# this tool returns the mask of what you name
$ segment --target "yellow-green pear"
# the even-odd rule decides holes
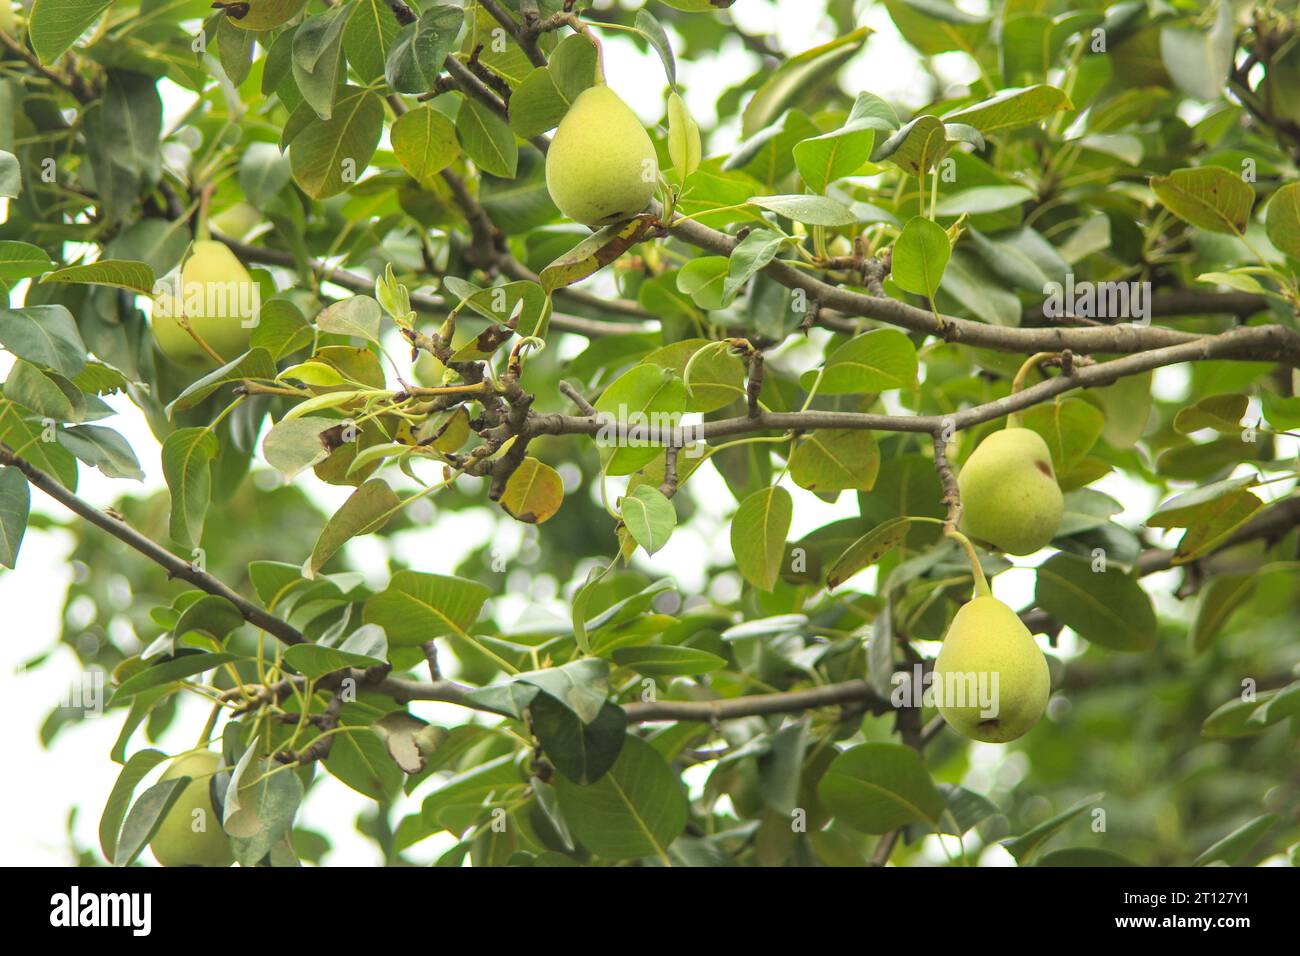
[[[1005,604],[988,595],[975,597],[956,612],[933,669],[933,687],[943,719],[958,733],[975,740],[1000,744],[1017,738],[1029,731],[1042,716],[1050,691],[1050,677],[1046,658],[1017,614]]]
[[[261,211],[248,202],[238,202],[212,217],[210,221],[212,227],[221,234],[237,240],[242,240],[263,221]]]
[[[227,13],[227,21],[230,25],[247,30],[261,31],[280,26],[295,16],[305,5],[308,0],[247,0],[243,3],[224,3],[237,13],[241,8],[247,8],[242,16],[236,16],[231,13]]]
[[[547,186],[553,202],[566,217],[594,228],[627,219],[644,210],[654,192],[658,178],[656,154],[652,142],[634,112],[607,86],[603,84],[587,88],[575,99],[552,138],[546,161]]]
[[[179,289],[173,291],[165,287],[154,299],[152,327],[157,345],[169,359],[184,366],[213,366],[215,361],[178,321],[182,315],[199,336],[225,361],[232,360],[248,350],[253,321],[260,303],[260,292],[255,281],[229,248],[219,241],[198,239],[193,245],[193,251],[181,270]]]
[[[12,37],[16,36],[17,32],[17,21],[12,0],[0,0],[0,32]]]
[[[221,819],[210,799],[210,777],[219,767],[219,754],[208,750],[199,750],[177,756],[159,780],[168,780],[183,776],[192,778],[168,812],[150,843],[150,848],[157,861],[165,867],[186,866],[227,867],[234,861],[230,841],[222,828]]]
[[[990,434],[969,457],[957,477],[963,512],[961,528],[968,534],[1013,555],[1026,555],[1037,551],[1048,544],[1056,534],[1063,511],[1063,498],[1055,477],[1048,448],[1037,432],[1023,427],[1010,427]]]

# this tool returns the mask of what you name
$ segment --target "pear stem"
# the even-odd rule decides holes
[[[1021,365],[1013,380],[1011,388],[1011,396],[1019,393],[1024,387],[1030,372],[1044,362],[1055,359],[1060,359],[1060,354],[1052,352],[1040,352],[1032,355]],[[1017,411],[1009,414],[1007,420],[1006,427],[1020,427],[1022,420],[1021,413]]]
[[[971,565],[976,597],[991,597],[991,590],[980,564],[977,554],[971,541],[962,533],[953,528],[945,527],[944,534],[956,541],[964,548]]]

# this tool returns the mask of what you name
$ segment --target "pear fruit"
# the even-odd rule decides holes
[[[258,289],[250,274],[227,246],[215,240],[199,240],[194,243],[192,254],[182,268],[178,293],[165,288],[156,296],[152,319],[153,334],[160,349],[172,362],[189,367],[213,364],[213,359],[180,324],[179,317],[183,315],[198,335],[227,362],[248,350],[252,329],[250,322],[256,313]]]
[[[958,611],[950,625],[933,670],[933,685],[945,723],[964,736],[984,742],[1003,743],[1024,735],[1039,721],[1050,693],[1050,677],[1046,658],[1017,614],[1010,607],[989,595],[975,597]]]
[[[209,790],[211,776],[219,768],[219,755],[209,750],[198,750],[178,756],[159,779],[163,781],[183,776],[192,778],[168,812],[150,843],[150,849],[159,863],[164,867],[187,866],[227,867],[234,861],[229,838],[223,830],[220,817],[212,803]]]
[[[0,0],[0,32],[12,37],[17,36],[17,21],[12,0]]]
[[[634,112],[607,86],[602,84],[585,89],[574,101],[553,136],[546,160],[546,180],[551,199],[566,217],[594,228],[627,219],[644,210],[654,192],[658,177],[656,154],[652,142]]]
[[[988,435],[968,458],[957,479],[963,510],[961,530],[1014,556],[1031,554],[1046,546],[1056,534],[1062,514],[1063,501],[1046,444],[1036,431],[1021,427],[1009,427]]]
[[[255,31],[261,31],[280,26],[295,16],[306,4],[307,0],[246,0],[247,12],[241,17],[227,15],[227,23],[238,28]],[[231,3],[232,7],[242,6]]]

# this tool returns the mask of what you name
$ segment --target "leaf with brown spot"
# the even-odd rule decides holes
[[[790,474],[795,483],[810,491],[838,491],[849,489],[868,491],[874,486],[880,462],[880,454],[871,431],[851,429],[823,429],[807,435],[794,450],[789,461]]]
[[[832,590],[860,571],[872,565],[906,538],[913,518],[909,516],[900,516],[882,523],[849,546],[834,563],[827,575],[827,589]]]
[[[558,511],[564,496],[562,479],[554,469],[534,458],[527,457],[518,467],[508,481],[500,502],[503,509],[517,520],[532,524],[542,524]]]
[[[593,274],[617,259],[632,246],[663,231],[654,217],[643,214],[627,222],[605,227],[597,231],[543,269],[539,277],[543,289],[547,295],[557,289],[571,285]]]

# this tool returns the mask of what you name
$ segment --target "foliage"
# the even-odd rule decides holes
[[[223,755],[219,807],[241,864],[320,860],[330,837],[293,826],[301,800],[340,783],[376,802],[357,824],[394,864],[441,851],[440,865],[853,865],[1010,857],[1019,863],[1237,864],[1296,849],[1297,617],[1296,368],[1300,363],[1300,22],[1279,3],[995,0],[981,16],[942,0],[827,1],[834,37],[800,52],[743,31],[728,2],[645,2],[318,0],[23,0],[13,26],[0,22],[0,281],[0,345],[14,360],[0,396],[0,564],[13,568],[27,527],[66,527],[75,541],[62,642],[111,683],[121,775],[100,823],[103,860],[127,862],[145,846],[181,784],[143,785],[164,756],[150,747],[202,697],[214,715],[199,735]],[[1029,629],[1050,640],[1053,698],[1035,730],[996,751],[948,733],[932,706],[895,706],[896,678],[925,672],[974,575],[951,533],[960,511],[953,471],[1007,415],[1044,438],[1065,508],[1048,556],[1017,560]],[[548,134],[630,43],[654,57],[637,82],[664,90],[650,133],[661,174],[645,213],[591,231],[563,219],[546,190]],[[261,308],[242,355],[171,363],[156,348],[149,320],[196,239],[223,241],[246,266]],[[879,6],[918,56],[916,109],[846,85],[871,48],[866,12]],[[166,491],[123,495],[110,517],[74,496],[84,465],[129,482],[160,463]],[[746,50],[711,116],[689,88],[736,38]],[[134,405],[158,446],[132,448],[112,419]],[[86,715],[58,706],[44,722],[45,742]],[[80,512],[48,519],[32,485]],[[980,550],[981,577],[1013,566],[1003,554]],[[951,83],[953,54],[969,68],[970,83]]]

